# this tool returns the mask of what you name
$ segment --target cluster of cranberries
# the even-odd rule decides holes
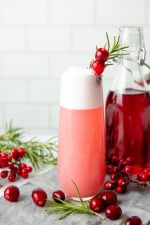
[[[149,184],[150,178],[150,168],[140,169],[139,168],[140,172],[134,171],[135,165],[135,158],[130,156],[125,159],[119,159],[119,157],[113,154],[107,157],[107,171],[110,177],[110,180],[112,181],[106,181],[104,184],[105,189],[108,190],[116,190],[116,192],[120,193],[124,193],[127,191],[127,187],[131,182],[135,183],[139,185],[146,186]],[[136,175],[134,174],[135,172],[136,174]]]
[[[2,153],[0,153],[0,167],[2,171],[0,173],[0,177],[3,178],[9,178],[7,179],[11,182],[13,182],[15,181],[17,176],[19,176],[25,179],[28,178],[28,174],[33,171],[31,166],[27,166],[26,164],[21,162],[22,158],[23,158],[25,153],[25,149],[23,148],[19,148],[17,149],[15,148],[11,150],[11,154],[8,154],[4,152]]]
[[[100,75],[102,74],[105,68],[105,63],[107,60],[109,56],[109,51],[107,49],[103,48],[98,48],[95,54],[95,60],[92,61],[90,67],[94,70],[95,74],[99,76]]]
[[[100,194],[99,194],[95,197],[91,199],[89,203],[90,209],[98,213],[104,211],[107,218],[112,219],[110,220],[115,220],[120,218],[122,214],[122,210],[121,209],[117,204],[117,195],[113,192],[109,191],[107,191]]]

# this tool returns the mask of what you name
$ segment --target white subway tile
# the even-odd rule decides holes
[[[46,22],[46,11],[47,9],[46,0],[5,0],[1,0],[1,17],[2,23],[7,24],[45,24]]]
[[[49,6],[50,10],[49,8],[50,14],[49,12],[50,18],[49,16],[50,23],[55,24],[67,24],[76,25],[87,24],[91,24],[93,23],[94,11],[94,1],[92,0],[63,0],[59,1],[55,0],[51,0]]]
[[[50,108],[50,127],[54,128],[58,128],[59,120],[59,105],[55,106],[51,105]]]
[[[117,0],[97,0],[97,23],[102,24],[121,24],[130,25],[137,24],[135,25],[144,24],[145,22],[145,0],[123,0],[125,1]]]
[[[48,123],[50,114],[49,109],[47,105],[6,105],[5,108],[5,122],[7,122],[11,120],[11,118],[14,122],[14,125],[18,127],[31,128],[39,128],[40,131],[40,128],[46,128],[50,125]]]
[[[27,100],[27,86],[26,81],[22,81],[7,79],[0,79],[0,103],[9,103],[22,102],[26,102]]]
[[[96,45],[99,46],[104,46],[106,42],[106,30],[108,33],[110,38],[114,37],[113,36],[118,34],[118,29],[116,28],[106,27],[108,28],[96,28],[92,27],[94,28],[74,28],[73,33],[73,47],[72,47],[74,51],[83,52],[90,52],[94,55],[91,55],[91,57],[95,57],[94,56]]]
[[[21,77],[47,77],[48,75],[48,55],[40,54],[25,54],[27,53],[18,54],[12,53],[14,54],[5,54],[2,56],[3,64],[3,70],[4,76],[17,77],[18,77],[18,80]]]
[[[13,51],[24,50],[25,48],[25,32],[23,28],[15,28],[1,27],[0,30],[0,51]]]
[[[79,66],[87,68],[89,66],[91,58],[92,57],[91,54],[82,54],[78,53],[80,54],[52,54],[51,57],[51,61],[50,76],[56,76],[56,77],[60,76],[63,71],[70,66],[73,65]]]
[[[29,50],[38,51],[48,51],[46,52],[52,51],[56,52],[67,51],[70,49],[70,32],[68,28],[47,28],[41,27],[43,28],[29,28],[28,32],[28,36]]]
[[[35,81],[31,81],[29,87],[29,98],[30,102],[47,103],[55,103],[59,101],[59,80],[33,80]]]
[[[150,10],[150,1],[148,0],[147,1],[147,13],[146,11],[147,15],[147,20],[149,21],[147,21],[150,25],[150,12],[149,14]]]

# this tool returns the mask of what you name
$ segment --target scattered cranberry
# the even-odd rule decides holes
[[[31,166],[27,166],[27,168],[26,168],[28,173],[32,172],[32,167]]]
[[[115,188],[115,184],[109,181],[108,181],[104,183],[104,186],[106,190],[113,190]]]
[[[116,193],[108,191],[104,192],[100,195],[100,196],[103,202],[104,206],[106,206],[113,205],[117,203],[117,197]]]
[[[94,71],[95,71],[96,75],[101,75],[103,73],[105,66],[105,64],[103,63],[101,63],[96,60],[92,62],[90,66]]]
[[[95,55],[95,59],[100,62],[103,63],[108,59],[109,55],[109,53],[107,49],[103,48],[99,48],[99,50],[98,48]]]
[[[129,217],[125,222],[125,225],[142,225],[143,224],[141,219],[140,218],[136,216],[131,216],[133,217]]]
[[[16,178],[16,174],[14,173],[10,173],[9,177],[8,175],[8,179],[10,182],[14,182]]]
[[[65,194],[60,190],[55,190],[57,191],[53,192],[52,196],[55,202],[56,200],[57,203],[61,203],[59,200],[59,199],[63,201],[65,200]]]
[[[132,171],[132,167],[130,166],[125,166],[123,171],[126,173],[131,173]]]
[[[21,173],[21,177],[24,179],[27,179],[29,175],[27,174],[29,173]]]
[[[44,206],[46,202],[47,198],[47,196],[46,192],[42,189],[38,188],[39,189],[34,189],[32,193],[32,198],[35,204],[39,206]]]
[[[137,179],[140,181],[148,181],[148,174],[143,172],[142,172],[138,174]]]
[[[1,178],[6,178],[8,175],[8,171],[2,171],[1,174]]]
[[[149,173],[150,172],[150,168],[144,168],[143,171],[145,173]]]
[[[17,161],[18,160],[21,158],[20,154],[18,150],[18,149],[15,148],[11,150],[11,154],[13,159]]]
[[[115,173],[112,173],[110,176],[111,180],[114,181],[115,181],[117,177]]]
[[[27,167],[28,166],[24,163],[20,163],[20,169],[23,169]]]
[[[10,186],[9,186],[5,189],[4,194],[4,198],[9,201],[12,202],[16,202],[18,199],[20,195],[20,191],[19,191],[18,187],[17,187],[13,185],[12,185]]]
[[[127,161],[129,165],[133,165],[135,162],[135,158],[131,156],[130,155],[127,159]]]
[[[103,204],[103,202],[101,198],[95,197],[96,198],[91,199],[89,203],[90,207],[90,209],[98,213],[102,211],[104,207]]]
[[[116,164],[120,161],[119,160],[118,156],[115,155],[111,157],[111,162],[112,164]]]
[[[118,185],[121,186],[125,186],[126,184],[126,180],[123,178],[119,178],[117,182]]]
[[[115,190],[117,190],[115,191],[121,194],[125,193],[127,190],[127,186],[118,186],[120,185],[116,186]]]
[[[25,153],[25,149],[23,148],[19,148],[18,151],[20,155],[20,156],[22,159]]]
[[[105,213],[106,217],[112,220],[116,220],[120,218],[122,214],[122,211],[120,207],[116,205],[111,205],[107,207],[105,211]]]

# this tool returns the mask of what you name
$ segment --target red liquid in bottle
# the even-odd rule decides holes
[[[129,156],[135,157],[136,161],[138,167],[146,167],[150,162],[150,92],[144,92],[132,89],[127,89],[121,92],[119,91],[110,92],[107,99],[106,106],[106,142],[107,152],[112,152],[116,154],[121,158],[125,158]]]

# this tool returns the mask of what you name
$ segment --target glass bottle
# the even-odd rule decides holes
[[[120,30],[120,40],[121,46],[129,46],[128,53],[129,51],[129,55],[125,55],[120,58],[118,64],[118,71],[106,101],[106,147],[108,155],[111,153],[114,153],[123,159],[129,156],[133,156],[136,161],[136,168],[139,169],[146,166],[150,163],[150,94],[148,84],[149,82],[145,80],[142,71],[142,66],[144,62],[145,58],[145,49],[144,45],[143,32],[142,28],[136,27],[121,27]]]
[[[104,126],[104,110],[102,90],[102,82],[98,80],[90,69],[85,69],[78,67],[71,67],[62,74],[61,79],[60,108],[59,134],[58,137],[58,177],[60,184],[67,195],[73,198],[79,197],[72,181],[74,181],[78,187],[82,198],[88,198],[95,195],[100,189],[104,181],[105,173],[105,149]]]

